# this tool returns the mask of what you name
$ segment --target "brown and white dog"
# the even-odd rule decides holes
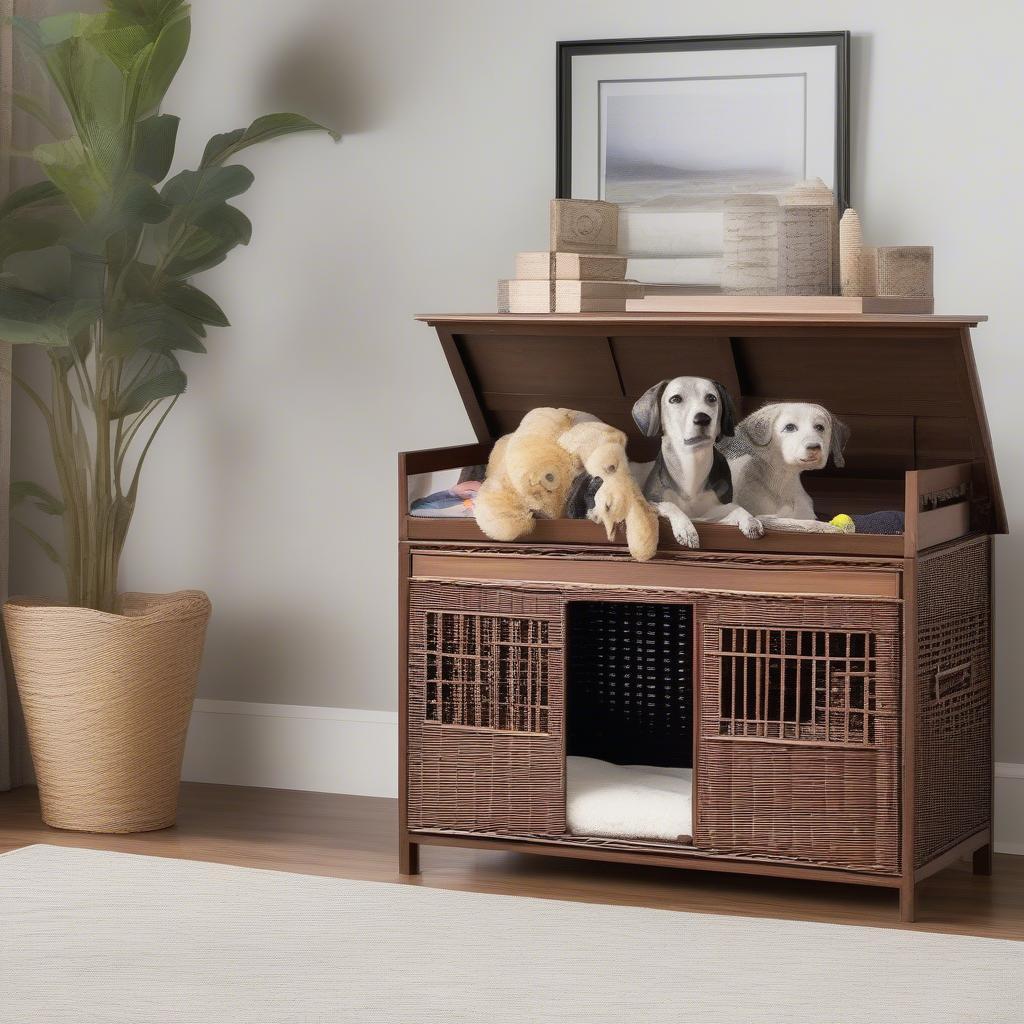
[[[830,456],[837,467],[844,466],[843,452],[850,433],[849,428],[822,406],[810,403],[792,402],[766,405],[745,418],[738,426],[734,436],[723,441],[719,448],[728,460],[733,483],[734,498],[770,528],[792,532],[838,532],[837,528],[816,519],[812,499],[801,483],[801,473],[825,468]]]

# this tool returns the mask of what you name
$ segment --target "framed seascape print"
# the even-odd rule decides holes
[[[720,284],[723,246],[723,202],[727,197],[747,193],[779,193],[798,182],[819,177],[833,192],[841,215],[849,200],[849,31],[803,34],[564,42],[558,43],[558,113],[557,196],[567,198],[602,199],[619,204],[619,250],[628,256],[627,277],[647,283],[714,292]]]

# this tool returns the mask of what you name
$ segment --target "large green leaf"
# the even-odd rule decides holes
[[[195,228],[235,244],[249,245],[252,234],[252,224],[249,218],[239,209],[227,203],[223,203],[208,210],[196,219]]]
[[[47,355],[57,366],[63,375],[68,373],[76,363],[82,364],[87,359],[92,347],[91,333],[83,330],[71,336],[69,345],[47,348]]]
[[[44,296],[16,287],[5,281],[0,281],[0,339],[13,344],[39,344],[44,346],[66,348],[74,337],[97,320],[102,310],[97,303],[87,300],[66,298],[54,301]]]
[[[140,302],[129,304],[110,326],[106,338],[107,349],[111,355],[125,358],[142,349],[153,352],[169,352],[175,350],[185,350],[195,352],[205,352],[205,348],[197,336],[197,331],[191,326],[190,319],[168,305],[161,303]]]
[[[107,0],[107,6],[110,11],[128,21],[148,23],[153,22],[162,23],[187,4],[187,0]]]
[[[119,232],[136,232],[145,224],[157,224],[165,220],[171,212],[171,206],[164,202],[149,182],[137,180],[120,187],[107,197],[88,223],[78,231],[73,239],[75,248],[101,256],[106,242]],[[129,241],[133,249],[136,238],[132,237]]]
[[[206,211],[197,219],[165,269],[167,276],[174,278],[184,278],[217,265],[224,260],[229,252],[237,246],[248,244],[251,237],[251,221],[239,210],[225,202]]]
[[[160,223],[168,217],[172,211],[172,207],[162,199],[153,186],[147,182],[137,181],[118,190],[112,198],[110,205],[110,214],[127,225],[139,223],[154,224]]]
[[[12,26],[23,41],[33,50],[38,52],[46,48],[56,46],[81,33],[86,26],[99,16],[82,14],[76,11],[43,18],[36,22],[17,16],[10,18]]]
[[[59,516],[64,514],[65,507],[64,502],[47,489],[32,481],[15,481],[10,484],[10,505],[13,510],[25,502],[29,502],[37,509],[47,515]]]
[[[168,354],[160,359],[155,366],[141,379],[120,396],[111,413],[111,419],[117,419],[141,411],[153,403],[182,394],[187,386],[187,377],[173,357]]]
[[[108,17],[97,23],[88,36],[90,43],[101,51],[124,73],[128,72],[135,64],[141,52],[151,45],[155,38],[145,25],[134,23],[127,23]]]
[[[129,126],[142,116],[158,107],[186,54],[190,37],[189,5],[165,3],[118,9],[111,8],[99,26],[88,35],[89,41],[103,52],[119,68],[125,79],[122,121]]]
[[[169,222],[169,234],[173,240],[173,247],[167,254],[164,267],[165,275],[174,278],[186,277],[214,266],[223,261],[229,251],[239,244],[247,244],[251,235],[251,223],[241,211],[227,204],[226,200],[245,191],[253,181],[253,174],[241,164],[224,167],[212,167],[194,171],[183,171],[167,182],[161,191],[161,197],[175,207]]]
[[[131,124],[127,123],[124,106],[125,94],[123,76],[118,66],[89,39],[80,33],[43,51],[43,59],[47,70],[67,106],[79,139],[87,153],[95,177],[106,185],[112,182],[124,167],[131,138]]]
[[[16,253],[43,249],[56,244],[62,236],[62,228],[60,224],[38,218],[21,217],[17,218],[10,217],[0,221],[0,266],[10,256]]]
[[[193,286],[180,281],[166,279],[163,275],[157,276],[156,267],[143,261],[135,261],[123,277],[123,291],[130,299],[129,305],[145,305],[165,307],[198,337],[206,337],[206,323],[216,326],[227,326],[227,317],[212,298]]]
[[[135,171],[154,183],[161,182],[170,169],[173,158],[180,119],[176,116],[164,114],[151,116],[137,123],[135,135],[134,167]]]
[[[105,184],[97,179],[92,165],[79,138],[74,137],[69,139],[37,146],[32,153],[43,171],[64,195],[82,219],[88,221],[96,211],[105,192]]]
[[[258,117],[247,129],[238,129],[212,137],[205,148],[200,167],[220,165],[247,147],[286,135],[314,131],[328,132],[335,140],[340,139],[340,134],[301,115],[290,113],[278,113]]]
[[[186,278],[219,265],[225,260],[229,252],[239,244],[237,240],[230,241],[199,231],[192,231],[187,240],[178,250],[177,254],[167,265],[165,272],[169,278]]]
[[[215,326],[228,326],[229,322],[223,311],[211,297],[194,286],[180,281],[170,281],[162,289],[161,296],[167,304],[181,313],[203,324]]]
[[[155,109],[163,99],[186,54],[190,39],[190,19],[188,15],[188,6],[177,9],[167,17],[153,45],[144,76],[138,107],[139,114]]]
[[[198,214],[206,209],[243,193],[250,187],[254,179],[252,172],[242,165],[225,166],[183,171],[167,181],[161,190],[161,196],[165,201],[181,208],[182,215],[193,221]]]
[[[116,181],[131,159],[136,120],[159,104],[187,49],[189,33],[188,6],[162,5],[156,19],[131,20],[112,10],[104,14],[46,19],[35,26],[21,19],[14,27],[51,78],[66,105],[96,180],[107,186]]]
[[[0,219],[28,206],[47,204],[51,204],[63,198],[63,193],[52,181],[44,181],[21,187],[10,194],[0,205]]]

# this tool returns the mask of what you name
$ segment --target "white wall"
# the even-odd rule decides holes
[[[703,5],[664,0],[518,0],[513,4],[492,0],[200,0],[193,9],[193,49],[165,107],[183,116],[179,164],[194,163],[207,136],[272,109],[298,109],[331,122],[346,134],[338,146],[319,136],[282,141],[246,157],[258,180],[242,204],[256,225],[252,244],[202,280],[235,324],[212,338],[210,355],[188,360],[192,383],[152,454],[122,580],[133,589],[206,588],[216,607],[200,692],[207,700],[383,710],[396,706],[395,452],[470,440],[472,435],[431,331],[410,319],[418,311],[490,311],[497,277],[508,275],[515,250],[543,246],[554,177],[555,41],[561,39],[838,29],[853,30],[852,195],[872,243],[934,243],[939,311],[988,313],[992,320],[975,337],[1013,534],[998,544],[998,760],[1024,764],[1024,648],[1015,625],[1024,611],[1024,471],[1014,444],[1024,350],[1018,336],[1024,166],[1020,111],[1024,80],[1019,52],[1024,10],[1015,0],[961,4],[869,0],[843,5],[810,0],[740,0]],[[42,462],[42,442],[28,408],[16,406],[16,467],[24,475]],[[18,548],[13,565],[16,588],[37,589],[51,575],[34,554]]]

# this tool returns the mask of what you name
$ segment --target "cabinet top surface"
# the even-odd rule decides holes
[[[525,324],[580,325],[716,325],[755,324],[763,326],[855,326],[859,327],[882,326],[975,326],[988,320],[985,315],[790,313],[735,313],[592,313],[570,314],[419,314],[416,319],[431,325],[461,323]]]

